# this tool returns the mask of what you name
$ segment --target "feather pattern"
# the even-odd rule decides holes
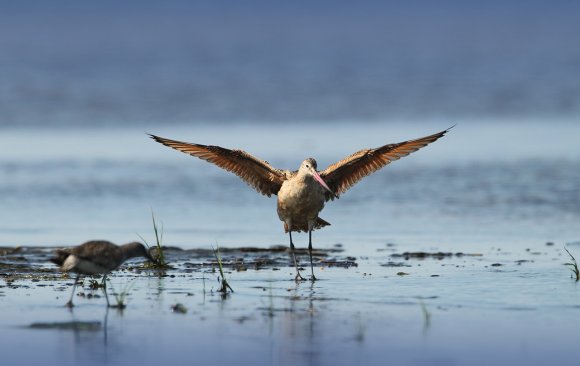
[[[189,143],[168,139],[153,135],[148,135],[154,140],[164,145],[187,154],[194,156],[212,163],[225,170],[232,172],[260,193],[269,197],[277,194],[283,182],[290,177],[292,173],[273,168],[268,162],[258,159],[244,151],[240,150],[232,150],[216,146]]]
[[[438,133],[417,139],[410,140],[398,143],[389,144],[373,149],[365,149],[358,151],[325,169],[320,175],[332,190],[337,194],[342,194],[363,178],[380,169],[392,162],[406,156],[435,141],[443,136],[448,132],[450,128]],[[334,198],[329,192],[325,192],[326,200],[330,200]]]

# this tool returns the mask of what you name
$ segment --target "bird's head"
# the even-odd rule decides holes
[[[300,171],[307,172],[316,172],[317,167],[317,163],[315,159],[313,158],[309,158],[305,160],[304,160],[301,165],[300,167]]]
[[[321,185],[325,189],[333,196],[339,198],[330,188],[326,183],[321,177],[317,171],[317,164],[316,160],[312,158],[307,158],[309,159],[304,160],[301,165],[299,170],[299,174],[309,175]]]

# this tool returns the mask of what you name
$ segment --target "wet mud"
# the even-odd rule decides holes
[[[4,279],[7,287],[24,286],[13,283],[18,280],[27,280],[32,282],[60,280],[70,275],[60,272],[57,266],[51,264],[49,260],[56,249],[63,249],[59,247],[0,247],[0,279]],[[137,260],[124,264],[119,268],[120,272],[140,274],[143,270],[162,277],[199,272],[215,272],[218,268],[218,261],[213,248],[183,249],[179,247],[162,247],[163,254],[168,266],[161,268]],[[282,246],[272,246],[267,248],[247,247],[219,248],[221,264],[226,270],[237,272],[252,270],[270,270],[277,271],[283,268],[290,268],[291,259],[288,247]],[[319,267],[335,267],[346,268],[357,267],[356,257],[343,255],[344,250],[338,245],[328,249],[316,249],[312,252],[314,266]],[[308,257],[308,250],[301,248],[296,248],[296,255],[302,257]],[[159,257],[159,248],[152,247],[148,250],[154,259]],[[95,289],[99,288],[98,282],[94,281],[88,284]],[[86,276],[97,278],[101,276]],[[111,276],[116,276],[114,271]]]

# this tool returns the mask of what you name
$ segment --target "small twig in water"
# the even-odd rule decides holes
[[[566,247],[564,248],[570,257],[572,261],[564,264],[565,266],[569,266],[569,268],[573,273],[575,276],[575,281],[579,281],[580,279],[580,271],[578,265],[578,264],[575,258]]]
[[[116,293],[116,292],[111,284],[111,287],[116,300],[116,304],[115,305],[111,305],[111,307],[120,309],[124,309],[126,306],[126,299],[130,290],[133,286],[135,282],[131,282],[123,288],[123,289],[120,293]]]
[[[218,292],[227,293],[228,288],[233,294],[234,291],[229,284],[225,277],[221,258],[219,251],[219,247],[216,242],[216,249],[212,248],[214,252],[214,256],[215,256],[218,263],[218,267],[221,278],[221,286]]]
[[[100,282],[94,279],[90,279],[92,280],[89,280],[89,288],[92,290],[96,290],[100,288],[103,288],[107,285],[103,283],[98,283]]]
[[[163,224],[161,221],[161,227],[159,231],[156,220],[154,214],[153,209],[151,213],[152,218],[154,233],[156,242],[157,252],[157,263],[153,263],[151,267],[158,268],[167,268],[168,266],[167,262],[165,261],[164,254],[162,246],[163,240]],[[144,242],[147,247],[151,247],[150,246],[147,241],[139,234],[137,234],[142,241]]]

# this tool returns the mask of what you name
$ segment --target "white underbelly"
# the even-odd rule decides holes
[[[290,220],[293,222],[314,220],[318,217],[318,213],[323,209],[325,200],[324,197],[324,192],[322,188],[315,185],[302,184],[294,182],[293,184],[283,184],[278,194],[278,213],[280,220],[287,222]]]

